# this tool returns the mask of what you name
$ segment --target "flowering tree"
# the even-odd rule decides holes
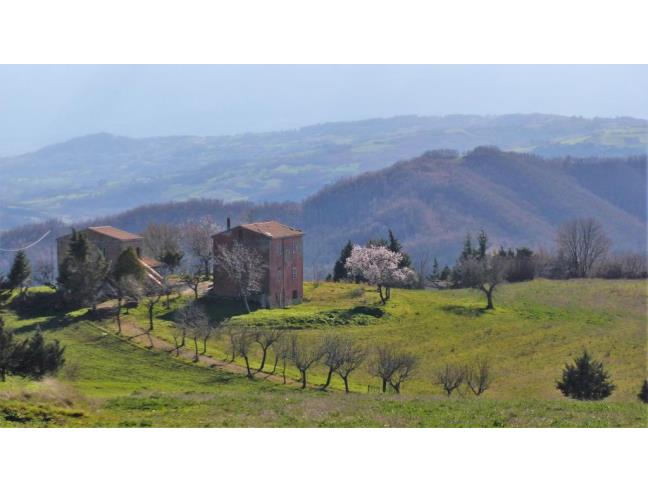
[[[346,262],[346,267],[352,277],[359,277],[365,279],[369,284],[376,285],[382,304],[389,300],[392,287],[406,286],[413,285],[417,279],[416,273],[408,267],[399,267],[403,258],[402,254],[390,250],[383,246],[372,246],[366,247],[354,246],[350,256]]]

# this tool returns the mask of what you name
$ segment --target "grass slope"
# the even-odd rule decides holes
[[[334,379],[334,391],[305,390],[242,377],[144,349],[143,345],[115,336],[113,320],[89,321],[82,312],[24,317],[12,310],[1,313],[19,336],[29,334],[39,323],[48,337],[57,338],[66,346],[67,365],[58,378],[35,383],[12,377],[0,387],[0,426],[430,426],[648,426],[648,408],[635,399],[641,382],[646,376],[646,283],[637,281],[538,281],[504,286],[496,297],[496,311],[483,312],[483,302],[474,291],[397,291],[382,313],[377,309],[377,297],[371,288],[327,283],[306,285],[306,302],[283,310],[261,310],[242,315],[237,305],[209,302],[211,316],[230,316],[240,325],[284,327],[304,337],[317,337],[329,333],[348,334],[370,347],[380,343],[393,343],[414,352],[421,362],[413,379],[405,384],[402,396],[367,393],[379,383],[363,369],[352,376],[352,396],[340,393],[341,381]],[[605,362],[618,389],[606,402],[578,402],[564,399],[554,386],[563,366],[585,346]],[[447,362],[469,362],[480,356],[490,358],[495,378],[491,389],[480,398],[464,393],[447,399],[433,382],[435,370]],[[156,336],[169,339],[173,311],[189,299],[183,298],[156,312]],[[226,339],[209,342],[208,353],[215,357],[226,357]],[[125,318],[145,326],[145,309],[138,308]],[[317,367],[308,377],[313,384],[323,382],[324,370]],[[297,379],[297,373],[291,368],[288,375]]]

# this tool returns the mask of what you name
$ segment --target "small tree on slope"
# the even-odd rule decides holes
[[[611,395],[615,387],[609,380],[609,376],[603,367],[603,363],[592,359],[585,349],[583,354],[575,359],[573,364],[566,364],[562,376],[561,380],[557,382],[557,387],[565,396],[580,400],[601,400]]]
[[[648,379],[646,380],[645,380],[640,391],[638,395],[638,398],[644,403],[648,404]]]

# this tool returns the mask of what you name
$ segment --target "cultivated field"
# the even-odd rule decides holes
[[[299,373],[289,366],[289,385],[261,373],[250,382],[237,366],[223,366],[228,352],[226,336],[208,342],[207,356],[199,363],[164,352],[165,342],[171,343],[172,313],[191,298],[174,299],[168,308],[158,304],[154,333],[155,348],[149,350],[147,336],[136,336],[148,321],[143,305],[125,315],[125,335],[117,336],[113,318],[90,319],[84,310],[70,313],[1,311],[7,325],[19,335],[29,334],[39,324],[48,338],[58,338],[66,347],[66,365],[57,378],[34,382],[12,377],[0,385],[0,426],[464,426],[648,426],[648,408],[635,397],[647,372],[646,283],[642,281],[537,281],[503,286],[495,298],[495,311],[482,311],[483,301],[476,292],[465,290],[443,291],[395,290],[386,307],[381,307],[372,288],[348,284],[306,284],[304,304],[281,310],[261,310],[244,315],[238,305],[204,300],[212,318],[231,317],[234,324],[282,328],[303,337],[317,338],[329,333],[346,334],[370,347],[385,343],[394,344],[414,353],[420,359],[414,377],[403,385],[401,395],[375,393],[380,383],[364,367],[350,377],[353,394],[344,395],[342,383],[335,375],[331,390],[323,393],[315,387],[324,381],[325,369],[321,366],[309,371],[310,388],[301,391],[295,383]],[[604,402],[579,402],[565,399],[554,387],[564,364],[585,348],[605,363],[618,389]],[[479,358],[489,358],[494,378],[491,388],[478,398],[463,389],[448,399],[434,380],[434,373],[446,363],[469,363]],[[256,368],[258,353],[251,362]]]

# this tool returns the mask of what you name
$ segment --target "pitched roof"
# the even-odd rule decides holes
[[[151,268],[156,268],[162,266],[161,262],[155,259],[146,256],[142,256],[140,259],[144,264]]]
[[[241,224],[239,227],[261,234],[267,237],[276,238],[295,237],[304,235],[301,230],[288,226],[275,221],[269,221],[267,222],[261,222],[245,224]]]
[[[100,234],[101,234],[120,240],[133,240],[142,239],[142,236],[136,235],[126,231],[121,230],[111,226],[97,226],[95,227],[88,227],[88,229]]]

